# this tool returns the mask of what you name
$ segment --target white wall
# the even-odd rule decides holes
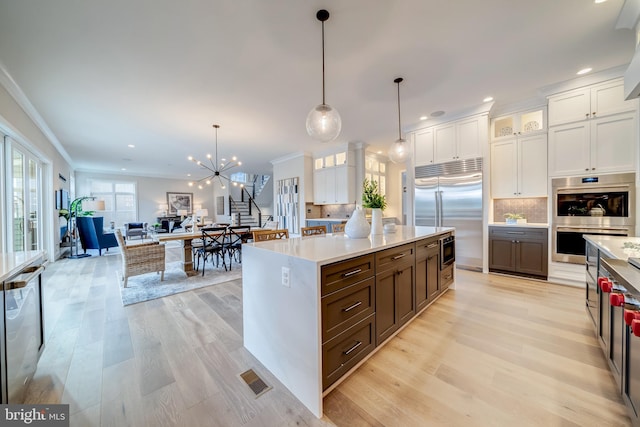
[[[177,180],[127,175],[93,173],[84,171],[76,173],[76,193],[77,197],[83,196],[89,194],[89,179],[102,179],[116,181],[120,181],[135,182],[137,187],[138,203],[138,211],[137,220],[144,222],[155,223],[158,216],[162,216],[163,212],[158,209],[159,205],[167,203],[166,192],[193,193],[193,205],[202,205],[202,209],[208,209],[210,218],[215,217],[214,190],[211,186],[206,186],[201,190],[196,187],[190,187],[187,180]],[[122,224],[116,224],[116,226],[122,226]]]

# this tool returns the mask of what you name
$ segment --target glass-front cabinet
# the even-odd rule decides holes
[[[546,121],[546,107],[499,117],[492,120],[491,131],[491,140],[499,140],[511,138],[515,136],[521,136],[539,132],[545,132],[547,124]]]

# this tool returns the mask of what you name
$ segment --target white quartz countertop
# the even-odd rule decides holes
[[[396,231],[392,233],[386,233],[361,239],[351,239],[343,233],[291,238],[245,244],[259,249],[274,252],[288,256],[312,261],[322,265],[331,263],[395,246],[454,231],[453,227],[396,226]]]
[[[604,251],[611,257],[626,261],[630,257],[640,257],[640,237],[620,236],[588,235],[584,235],[584,239],[598,246],[600,250]]]
[[[528,223],[512,224],[508,224],[504,222],[496,222],[494,223],[490,223],[489,226],[508,227],[513,227],[534,228],[549,228],[549,224],[547,223]]]
[[[2,282],[19,272],[24,268],[43,256],[43,251],[21,251],[23,252],[7,253],[0,253],[0,282]]]

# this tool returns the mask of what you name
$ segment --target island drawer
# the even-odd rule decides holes
[[[321,269],[321,295],[324,296],[366,279],[374,276],[374,255],[370,254],[323,266]]]
[[[440,272],[441,277],[440,278],[440,286],[441,290],[448,288],[451,283],[453,282],[454,278],[454,276],[453,265],[449,265],[444,269]]]
[[[361,360],[375,348],[375,313],[353,326],[333,339],[324,344],[322,349],[323,357],[323,391],[357,364]]]
[[[347,329],[375,312],[375,277],[370,278],[322,298],[321,302],[322,306],[322,341],[323,343],[338,335]]]
[[[430,239],[424,239],[420,241],[416,242],[416,259],[422,259],[426,258],[431,255],[433,251],[439,251],[439,238],[432,238]]]
[[[376,273],[378,273],[396,267],[398,263],[410,261],[412,264],[415,260],[415,244],[411,243],[376,252]]]

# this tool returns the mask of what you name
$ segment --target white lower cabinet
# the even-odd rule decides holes
[[[491,193],[493,198],[540,197],[547,197],[547,134],[538,134],[530,137],[519,137],[504,141],[491,144]]]
[[[597,173],[635,171],[636,146],[638,139],[637,113],[635,111],[579,122],[556,126],[549,128],[549,176],[579,175],[592,172]]]

